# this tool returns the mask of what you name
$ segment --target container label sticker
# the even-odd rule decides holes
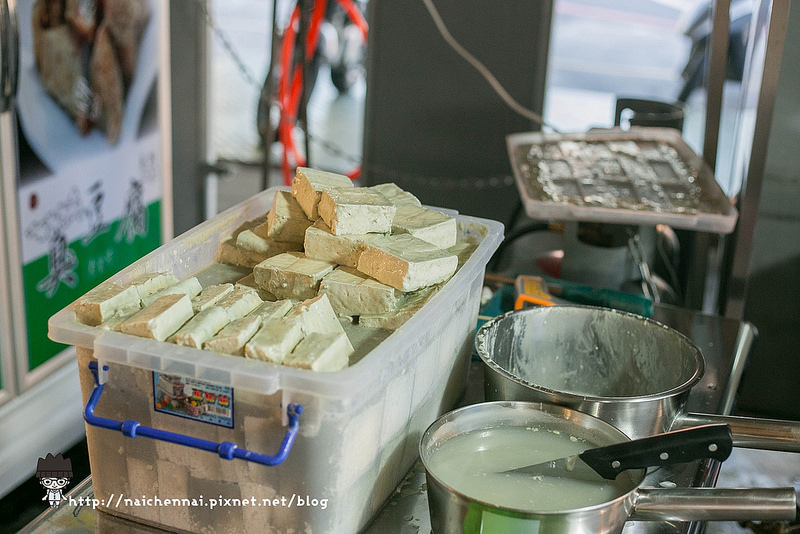
[[[153,372],[154,402],[155,411],[174,415],[229,428],[233,428],[233,388],[206,382],[200,380],[157,372]]]

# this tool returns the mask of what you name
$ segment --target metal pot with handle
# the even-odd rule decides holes
[[[628,438],[613,426],[592,416],[563,407],[544,403],[499,401],[472,405],[449,412],[437,420],[424,432],[420,442],[420,456],[425,468],[431,524],[434,533],[527,532],[534,534],[596,534],[621,532],[627,520],[792,520],[797,512],[794,488],[753,489],[644,488],[645,469],[634,468],[618,474],[614,480],[532,476],[515,472],[519,466],[554,458],[589,448],[627,442]]]
[[[546,402],[568,407],[597,417],[613,425],[633,439],[682,428],[715,423],[729,424],[733,435],[734,446],[794,452],[800,452],[800,422],[691,413],[684,410],[691,389],[703,376],[705,363],[700,349],[681,333],[651,319],[611,309],[582,306],[550,306],[510,312],[490,320],[480,328],[476,336],[476,351],[485,364],[485,394],[487,400],[520,400]]]

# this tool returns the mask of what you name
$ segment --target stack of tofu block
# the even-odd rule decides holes
[[[422,206],[416,197],[391,183],[356,188],[347,176],[308,168],[298,168],[291,191],[277,191],[267,217],[247,222],[220,246],[218,264],[237,267],[221,277],[203,277],[213,283],[201,284],[197,276],[179,281],[170,273],[154,273],[137,276],[124,287],[107,281],[77,300],[73,307],[78,320],[88,325],[197,348],[318,371],[335,371],[348,366],[405,322],[447,281],[475,248],[470,243],[457,242],[458,230],[455,218]]]

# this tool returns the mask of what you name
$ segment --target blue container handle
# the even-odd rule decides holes
[[[268,466],[275,466],[286,460],[294,442],[299,430],[299,416],[302,412],[302,406],[297,404],[290,404],[286,407],[289,421],[288,429],[277,454],[271,456],[258,453],[239,448],[236,444],[229,442],[218,443],[190,436],[143,426],[139,422],[130,420],[121,421],[95,416],[94,412],[104,388],[104,384],[100,384],[98,373],[98,363],[93,361],[89,363],[89,368],[95,378],[95,386],[87,403],[84,413],[84,419],[88,424],[102,428],[119,431],[126,436],[132,438],[141,436],[217,453],[222,458],[229,460],[237,458]],[[103,365],[103,371],[108,372],[108,366]]]

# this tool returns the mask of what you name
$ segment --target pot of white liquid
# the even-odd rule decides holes
[[[457,409],[442,416],[425,431],[420,441],[420,456],[425,468],[431,526],[435,534],[505,532],[540,534],[596,534],[621,532],[627,520],[786,520],[795,518],[796,500],[794,488],[757,489],[688,489],[642,488],[645,469],[626,470],[612,480],[564,476],[531,476],[507,471],[590,449],[629,441],[622,432],[602,420],[561,406],[528,402],[488,402]]]
[[[507,313],[487,322],[477,332],[475,344],[477,352],[484,364],[486,400],[514,400],[547,402],[571,408],[597,417],[611,424],[633,439],[693,426],[721,423],[730,425],[735,446],[793,452],[800,452],[800,422],[692,413],[684,411],[692,387],[699,382],[704,372],[704,360],[700,349],[681,333],[653,320],[617,310],[584,306],[552,306],[531,308]]]

